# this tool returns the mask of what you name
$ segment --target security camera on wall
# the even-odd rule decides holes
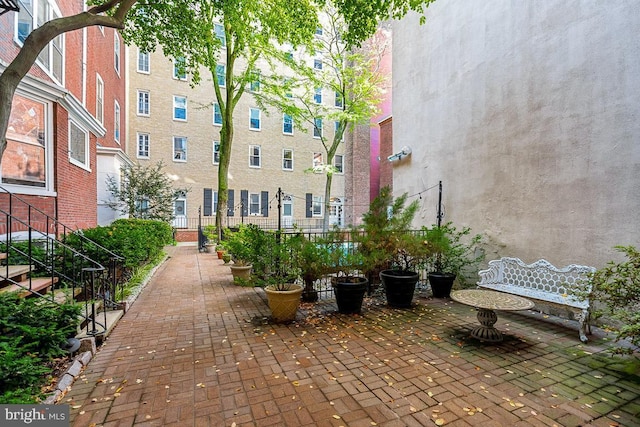
[[[403,147],[402,147],[401,151],[387,157],[388,162],[389,161],[400,160],[403,156],[407,156],[411,154],[412,150],[409,146],[405,146]]]

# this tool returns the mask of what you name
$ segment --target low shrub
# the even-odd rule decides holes
[[[46,375],[50,370],[46,364],[55,358],[65,354],[63,347],[68,337],[75,335],[79,320],[80,306],[69,304],[56,305],[39,299],[19,298],[17,293],[0,293],[0,403],[29,403],[36,402],[40,396],[40,389],[47,381]]]

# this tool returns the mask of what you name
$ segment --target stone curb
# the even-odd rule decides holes
[[[89,363],[96,351],[95,338],[91,337],[80,340],[82,343],[82,347],[89,347],[90,349],[75,356],[72,364],[63,375],[59,378],[55,390],[42,402],[45,404],[54,404],[60,400],[69,389],[75,380]]]

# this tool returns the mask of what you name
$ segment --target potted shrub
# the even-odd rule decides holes
[[[373,200],[368,212],[364,214],[362,228],[364,232],[361,236],[359,244],[360,249],[368,261],[368,266],[379,273],[389,305],[395,307],[410,307],[419,277],[416,266],[431,254],[431,246],[421,233],[417,233],[410,230],[411,224],[419,206],[417,200],[406,206],[407,192],[394,200],[389,187],[385,187],[380,190],[380,195]]]
[[[217,234],[215,225],[207,225],[202,228],[202,232],[206,240],[205,243],[205,251],[209,253],[213,253],[217,248],[218,244],[217,243]]]
[[[357,241],[362,232],[358,230],[345,231],[336,228],[327,235],[325,245],[328,250],[328,272],[333,273],[332,282],[339,313],[350,314],[360,313],[365,293],[369,288],[369,280],[361,274],[370,269],[363,252],[359,250]]]
[[[477,273],[478,266],[484,259],[484,252],[477,249],[482,240],[481,234],[470,236],[471,230],[468,226],[459,230],[450,222],[449,222],[440,226],[433,226],[429,229],[424,229],[426,237],[432,246],[433,252],[427,260],[427,266],[429,282],[432,290],[433,298],[448,298],[456,278],[462,287],[466,286],[468,273],[472,272]]]
[[[252,248],[246,226],[240,226],[237,231],[233,231],[227,230],[224,235],[223,246],[230,253],[233,263],[229,265],[230,269],[235,281],[242,280],[249,280],[251,276],[251,271],[252,267],[251,262],[252,252]]]
[[[280,236],[270,233],[274,240],[274,244],[271,248],[271,257],[269,258],[272,262],[269,269],[269,273],[264,279],[265,286],[264,289],[267,296],[268,304],[272,314],[272,319],[276,322],[288,322],[295,319],[300,302],[303,286],[295,283],[302,271],[298,268],[296,259],[299,248],[298,241],[289,239],[281,239]]]
[[[320,239],[311,240],[299,232],[288,237],[288,244],[291,249],[292,258],[299,269],[301,278],[304,283],[304,289],[302,293],[302,300],[306,302],[314,302],[318,300],[318,294],[314,287],[315,281],[319,279],[328,272],[330,251],[326,243]]]

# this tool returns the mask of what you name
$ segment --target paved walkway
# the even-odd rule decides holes
[[[72,426],[386,426],[627,426],[640,425],[640,377],[616,371],[615,360],[603,352],[607,342],[601,335],[587,345],[580,344],[575,323],[554,322],[540,315],[500,313],[496,326],[507,334],[501,344],[483,344],[467,336],[477,321],[473,309],[451,301],[418,297],[416,306],[409,310],[389,309],[378,299],[367,299],[362,316],[336,314],[335,301],[303,305],[294,324],[274,325],[265,320],[269,313],[262,290],[235,286],[228,270],[214,254],[198,253],[195,246],[170,247],[171,258],[160,268],[61,403],[71,404]]]

